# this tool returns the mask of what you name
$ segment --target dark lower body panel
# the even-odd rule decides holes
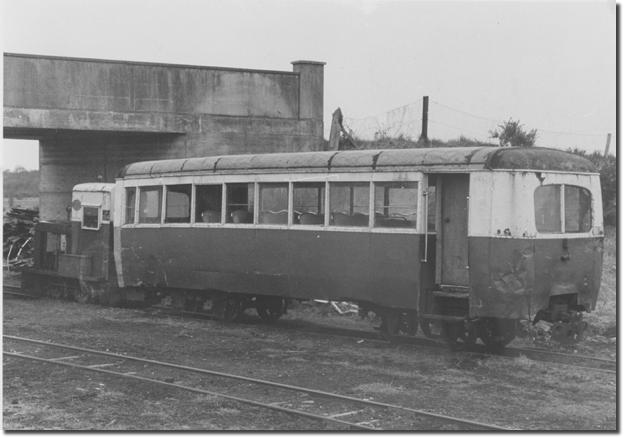
[[[430,235],[428,263],[420,262],[424,255],[424,235],[407,234],[300,230],[213,228],[164,228],[129,228],[121,230],[123,279],[125,286],[154,286],[200,290],[213,289],[236,293],[267,295],[278,295],[291,298],[310,299],[347,300],[369,302],[384,306],[417,309],[420,291],[424,288],[432,288],[435,239]]]

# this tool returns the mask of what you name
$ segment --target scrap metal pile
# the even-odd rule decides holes
[[[3,255],[6,265],[9,270],[19,270],[33,265],[33,247],[32,242],[34,234],[34,227],[39,218],[39,214],[38,210],[17,208],[13,208],[4,214],[3,235]]]

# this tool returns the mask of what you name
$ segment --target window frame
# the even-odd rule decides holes
[[[564,182],[538,185],[533,192],[533,222],[536,231],[540,236],[555,235],[559,236],[564,235],[584,235],[591,232],[594,225],[593,206],[593,196],[592,191],[588,188],[583,186],[572,184],[568,184]],[[559,217],[560,227],[559,231],[539,231],[537,224],[537,211],[535,207],[535,197],[538,190],[539,190],[550,186],[559,187]],[[589,203],[588,207],[589,219],[589,228],[585,231],[573,231],[567,232],[566,230],[565,191],[566,187],[571,187],[586,191],[589,196]]]
[[[192,217],[193,209],[193,184],[189,183],[174,183],[172,184],[163,184],[163,211],[161,223],[166,226],[173,225],[188,225],[192,223],[193,215]],[[189,186],[191,190],[189,194],[189,220],[184,222],[180,222],[176,221],[171,222],[167,221],[167,207],[168,207],[170,187],[174,186]]]
[[[371,195],[374,189],[374,183],[376,182],[369,178],[369,179],[362,181],[348,179],[337,181],[328,181],[326,196],[326,226],[343,229],[358,229],[369,230],[373,229],[374,220],[371,217],[371,211],[374,211],[374,204]],[[363,186],[368,184],[368,197],[367,214],[368,218],[367,225],[338,225],[330,223],[332,214],[331,207],[331,186],[337,184],[348,185],[350,184]],[[352,217],[356,214],[354,208],[355,196],[353,199],[349,198],[349,206],[350,212],[353,211],[353,214],[348,215]],[[364,214],[362,213],[356,213],[359,214]]]
[[[164,176],[153,178],[146,177],[124,180],[122,186],[124,190],[123,212],[119,213],[122,218],[121,227],[132,228],[183,227],[212,228],[243,228],[274,229],[313,230],[399,234],[415,234],[427,232],[421,230],[423,222],[422,215],[424,211],[422,204],[424,196],[419,196],[416,228],[390,228],[374,227],[374,192],[374,183],[413,182],[423,188],[428,174],[421,171],[405,171],[403,172],[346,172],[326,174],[321,172],[303,173],[238,175],[234,174]],[[368,212],[369,220],[366,226],[329,225],[330,183],[364,183],[369,185],[369,207]],[[321,184],[324,191],[323,224],[293,224],[294,204],[294,186],[298,183]],[[259,185],[265,183],[288,184],[288,224],[258,224],[259,204]],[[253,184],[253,223],[237,223],[227,222],[227,187],[232,184]],[[166,186],[192,184],[191,217],[190,223],[170,223],[164,222],[166,214]],[[205,223],[197,220],[197,186],[216,185],[221,186],[221,222]],[[141,191],[151,187],[160,187],[162,191],[162,200],[160,222],[148,223],[139,223],[139,215]],[[128,188],[135,188],[135,223],[125,223],[126,219],[125,201]]]
[[[102,224],[102,205],[90,204],[82,204],[81,209],[82,207],[81,222],[81,229],[85,230],[96,231],[100,231]],[[85,226],[84,220],[85,216],[85,208],[93,208],[97,209],[97,227],[91,227]]]
[[[148,184],[137,186],[137,194],[136,198],[137,202],[137,210],[135,214],[136,225],[147,226],[156,226],[163,225],[166,204],[165,195],[166,192],[164,184],[153,184]],[[150,222],[141,222],[140,211],[140,203],[141,195],[146,188],[160,188],[161,199],[160,202],[160,212],[158,221]],[[172,225],[171,223],[166,225]]]
[[[256,181],[244,180],[223,181],[223,190],[222,200],[224,207],[222,210],[222,224],[224,227],[247,228],[252,228],[257,226],[259,208],[258,207],[258,184]],[[228,221],[228,209],[229,205],[228,203],[227,188],[231,185],[242,185],[243,183],[249,187],[249,183],[253,185],[253,199],[252,222],[236,223]],[[246,204],[249,205],[249,199]]]
[[[254,205],[254,213],[254,225],[277,227],[292,225],[292,220],[291,216],[292,212],[292,205],[291,201],[292,195],[291,188],[292,190],[292,182],[288,181],[274,182],[265,182],[264,181],[256,183],[258,196],[257,197],[257,209],[255,202]],[[262,201],[262,189],[267,186],[280,186],[280,188],[286,188],[286,207],[285,211],[286,215],[286,223],[277,223],[273,224],[269,223],[260,223],[260,214],[265,211],[261,211]],[[282,211],[276,212],[281,213]]]
[[[221,182],[193,182],[192,202],[191,207],[192,213],[191,224],[202,227],[213,227],[225,224],[225,193],[226,195],[225,183]],[[218,222],[205,222],[197,219],[197,202],[198,198],[197,191],[199,187],[204,187],[207,186],[214,186],[219,188],[221,192],[221,199],[219,209],[220,217]]]
[[[419,223],[419,216],[426,212],[420,212],[422,203],[419,198],[422,196],[422,187],[423,183],[420,181],[373,181],[371,193],[373,195],[371,203],[372,205],[372,228],[393,229],[403,229],[414,230],[418,229]],[[416,196],[416,201],[413,226],[397,227],[378,225],[376,223],[377,218],[376,205],[377,198],[376,193],[376,189],[378,185],[380,186],[384,185],[388,186],[395,185],[399,185],[401,184],[408,184],[417,186],[415,187],[411,187],[410,190],[415,190]],[[385,205],[382,199],[382,209],[384,210],[393,208],[392,204]],[[393,188],[392,187],[384,188],[384,190]],[[383,197],[386,197],[385,191]],[[390,195],[388,191],[388,199]],[[394,208],[398,208],[395,205]],[[426,218],[427,222],[428,222],[428,218]],[[428,223],[425,225],[428,227]]]
[[[328,181],[292,181],[288,182],[290,187],[289,192],[289,226],[295,227],[297,229],[306,229],[306,227],[310,227],[316,229],[327,227],[329,226],[328,221],[327,207]],[[294,223],[294,216],[295,212],[294,207],[294,191],[297,184],[306,185],[304,184],[312,185],[314,184],[322,186],[318,188],[323,192],[322,207],[323,222],[319,224],[308,224]]]

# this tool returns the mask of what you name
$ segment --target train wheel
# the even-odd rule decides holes
[[[476,344],[477,334],[475,327],[471,324],[463,322],[452,322],[444,321],[442,324],[442,333],[449,345],[453,348],[471,347]]]
[[[101,292],[99,302],[104,305],[114,307],[119,306],[123,303],[123,298],[121,292],[118,288],[113,286],[107,285]]]
[[[94,302],[97,292],[95,285],[87,281],[79,280],[79,287],[74,289],[73,295],[73,299],[77,302],[83,304]]]
[[[429,338],[435,338],[441,336],[442,330],[441,323],[438,321],[430,319],[419,319],[419,325],[424,335]]]
[[[230,322],[236,321],[240,319],[244,312],[244,308],[243,301],[234,295],[232,295],[227,297],[224,304],[223,315],[223,320]]]
[[[262,296],[256,298],[256,310],[261,320],[267,322],[274,322],[278,320],[285,312],[286,307],[286,303],[284,299],[280,297]]]
[[[401,329],[404,333],[410,336],[413,336],[417,334],[419,322],[418,316],[416,311],[410,311],[408,310],[402,314]]]
[[[485,318],[480,321],[478,327],[478,336],[489,350],[496,352],[501,350],[510,342],[515,338],[517,326],[517,320],[511,319]]]
[[[382,335],[387,336],[394,336],[398,335],[401,328],[403,316],[398,310],[392,309],[384,309],[381,315],[381,325],[379,329]]]
[[[43,288],[45,295],[51,298],[56,299],[65,299],[68,295],[68,289],[67,285],[64,280],[50,280]]]

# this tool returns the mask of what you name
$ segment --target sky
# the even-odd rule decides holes
[[[528,129],[538,129],[537,145],[561,148],[576,147],[589,151],[604,151],[607,134],[616,130],[616,17],[614,1],[573,2],[517,2],[325,0],[3,0],[3,52],[292,71],[291,61],[303,59],[325,62],[325,135],[327,139],[332,112],[340,106],[347,126],[364,138],[378,130],[415,137],[419,136],[422,95],[430,96],[429,137],[444,139],[465,137],[487,139],[490,130],[509,118],[519,120]],[[37,168],[37,142],[4,141],[2,168]],[[609,151],[615,153],[615,137]]]

